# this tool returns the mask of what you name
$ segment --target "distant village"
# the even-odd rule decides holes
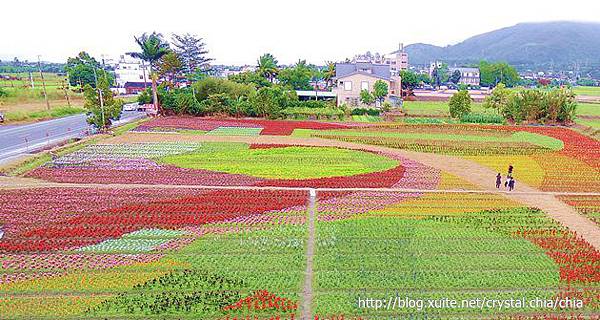
[[[360,99],[360,91],[372,89],[375,81],[380,80],[384,81],[388,84],[389,90],[388,98],[393,102],[394,98],[401,96],[402,87],[400,73],[404,70],[409,70],[415,73],[432,77],[435,70],[442,67],[445,61],[431,61],[429,65],[411,65],[409,55],[405,52],[403,44],[399,44],[398,49],[387,54],[373,53],[369,51],[363,54],[358,54],[351,58],[347,58],[336,63],[336,73],[334,87],[330,92],[325,92],[325,84],[320,82],[311,83],[315,90],[311,91],[297,91],[299,99],[317,97],[325,100],[336,99],[338,103],[357,104]],[[428,84],[423,83],[414,90],[413,94],[424,100],[445,100],[461,85],[465,86],[472,91],[472,95],[475,100],[481,100],[489,92],[489,88],[480,86],[480,71],[477,66],[461,65],[448,65],[447,70],[448,74],[460,74],[457,83],[447,82],[436,88]],[[150,67],[142,61],[124,54],[117,59],[106,59],[102,61],[107,69],[114,70],[115,80],[113,91],[118,94],[137,94],[150,86]],[[558,82],[562,84],[569,83],[575,84],[574,72],[556,72],[551,71],[526,71],[520,72],[521,78],[536,84],[541,79]],[[224,65],[211,65],[210,75],[217,77],[225,78],[242,73],[257,70],[255,65],[232,66]],[[181,82],[179,86],[185,86],[186,82]],[[434,89],[442,89],[441,93]]]

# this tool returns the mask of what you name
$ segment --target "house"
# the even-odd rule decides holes
[[[390,65],[384,64],[378,64],[363,62],[355,63],[336,63],[336,86],[333,91],[337,94],[337,105],[346,104],[357,107],[360,103],[360,94],[362,90],[367,90],[372,93],[374,85],[377,80],[382,80],[388,84],[388,98],[392,96],[400,95],[400,78],[397,76],[392,76],[390,69]]]
[[[479,68],[467,67],[451,67],[447,70],[449,70],[449,76],[451,76],[454,72],[458,70],[461,74],[459,82],[461,84],[476,86],[480,86],[480,72]]]
[[[125,94],[137,94],[143,91],[151,86],[151,83],[137,82],[127,82],[122,86],[125,90]]]
[[[119,60],[115,67],[115,80],[116,86],[120,88],[124,88],[126,83],[150,83],[150,69],[149,65],[144,64],[143,61],[125,55],[121,55]]]

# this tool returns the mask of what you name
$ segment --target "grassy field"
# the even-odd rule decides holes
[[[5,118],[7,122],[16,122],[25,121],[46,119],[57,118],[73,115],[86,112],[82,107],[70,106],[58,106],[50,109],[51,110],[27,111],[18,111],[20,110],[9,111],[5,113]]]
[[[600,116],[600,104],[579,103],[577,109],[577,111],[578,115],[583,116]]]
[[[578,86],[573,88],[573,90],[577,95],[588,96],[600,96],[600,87],[579,86]]]
[[[28,74],[2,74],[19,78],[19,80],[0,80],[0,86],[8,95],[0,100],[0,110],[6,114],[6,119],[11,122],[18,121],[25,121],[43,118],[53,118],[82,112],[83,98],[80,93],[68,90],[69,102],[65,96],[65,92],[62,88],[65,78],[57,75],[48,73],[44,74],[44,79],[50,106],[50,110],[48,110],[44,97],[41,78],[39,74],[33,74],[34,86],[36,87],[32,89]],[[68,107],[70,102],[71,108]]]

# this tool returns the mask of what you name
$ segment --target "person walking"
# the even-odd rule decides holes
[[[499,172],[496,177],[496,188],[499,189],[501,185],[501,175]]]
[[[510,181],[508,185],[509,185],[509,191],[513,191],[515,186],[515,179],[511,177]]]

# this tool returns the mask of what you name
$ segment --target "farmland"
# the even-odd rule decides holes
[[[19,74],[4,74],[21,80],[0,80],[0,87],[7,93],[6,97],[0,99],[0,110],[5,112],[7,121],[24,121],[49,118],[55,118],[83,112],[83,98],[81,93],[72,91],[71,89],[62,89],[66,82],[65,78],[51,73],[45,73],[44,78],[50,106],[49,111],[45,102],[41,78],[39,73],[32,73],[34,86],[32,89],[29,74],[21,73]],[[71,107],[67,108],[70,103]],[[68,95],[68,102],[66,95]]]
[[[5,318],[178,319],[325,319],[432,318],[595,319],[600,309],[600,246],[598,225],[600,208],[600,142],[566,128],[451,124],[438,125],[371,122],[336,122],[164,117],[146,121],[124,135],[103,138],[24,169],[0,179],[0,314]],[[582,302],[580,307],[556,308],[540,305],[500,308],[488,305],[480,307],[402,307],[398,302],[448,299],[466,301],[484,298],[502,300],[516,299],[552,301],[569,298]],[[513,193],[494,186],[496,172],[504,176],[508,165],[513,164],[517,188]],[[366,299],[392,301],[392,307],[372,308],[360,303]]]

